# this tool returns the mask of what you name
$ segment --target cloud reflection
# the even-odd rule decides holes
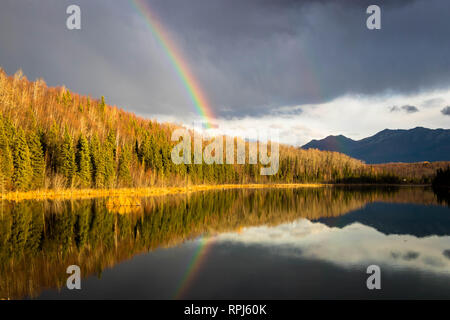
[[[400,268],[411,268],[423,271],[439,273],[450,274],[450,259],[446,253],[450,252],[450,236],[433,236],[422,238],[409,235],[386,235],[371,227],[358,223],[354,223],[343,228],[333,228],[321,223],[314,223],[306,219],[300,219],[293,222],[273,227],[264,226],[247,228],[240,233],[226,233],[218,236],[217,241],[238,243],[246,245],[255,245],[264,246],[270,249],[276,248],[276,254],[287,255],[297,257],[322,260],[346,267],[359,266],[365,266],[371,264],[377,264],[381,266]]]

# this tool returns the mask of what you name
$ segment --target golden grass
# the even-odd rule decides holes
[[[107,197],[138,197],[161,196],[175,194],[184,194],[194,192],[213,190],[238,189],[251,189],[274,188],[301,188],[322,187],[326,184],[293,184],[234,184],[212,185],[195,185],[184,187],[158,187],[136,188],[104,189],[75,189],[53,190],[42,190],[23,192],[9,192],[0,195],[1,200],[17,201],[30,200],[53,200],[76,199],[87,199]]]

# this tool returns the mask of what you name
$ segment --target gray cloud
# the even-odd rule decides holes
[[[450,44],[447,40],[450,23],[448,16],[450,4],[447,0],[379,1],[382,10],[382,30],[370,31],[365,27],[366,14],[365,9],[372,1],[347,1],[205,0],[154,0],[149,3],[161,23],[165,26],[182,53],[208,98],[216,114],[226,117],[268,114],[283,106],[325,102],[345,94],[379,95],[388,92],[407,94],[450,86]],[[128,1],[109,3],[97,0],[49,0],[43,1],[21,0],[3,0],[0,5],[0,64],[9,74],[21,67],[29,78],[43,77],[50,85],[64,84],[76,91],[96,96],[105,95],[108,102],[144,114],[172,114],[185,115],[195,110],[184,88],[163,51],[148,29],[142,17]],[[80,4],[82,11],[82,31],[68,31],[65,27],[65,8],[72,3]]]
[[[436,107],[443,104],[445,101],[445,99],[438,97],[437,98],[433,98],[429,99],[426,100],[421,103],[421,106],[427,108],[432,107]]]
[[[441,112],[443,115],[447,115],[450,116],[450,106],[448,106],[444,108],[441,110]]]
[[[404,105],[400,107],[396,106],[393,106],[389,108],[390,112],[394,112],[403,111],[407,113],[414,113],[419,112],[419,110],[416,106],[408,105]]]
[[[393,106],[389,108],[390,112],[396,112],[402,110],[397,106]]]
[[[405,112],[410,113],[414,113],[419,111],[420,110],[416,107],[411,105],[405,105],[401,107]]]

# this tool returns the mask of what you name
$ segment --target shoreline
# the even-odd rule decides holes
[[[0,200],[13,201],[17,202],[27,200],[67,200],[72,199],[76,200],[100,198],[113,197],[143,197],[160,196],[180,194],[186,194],[195,192],[215,190],[242,189],[267,189],[271,188],[282,189],[302,188],[337,187],[347,187],[351,186],[358,187],[385,187],[389,186],[402,187],[428,187],[431,185],[403,184],[372,184],[368,183],[354,184],[349,184],[311,183],[275,183],[273,184],[231,184],[209,185],[193,185],[182,187],[151,187],[129,188],[103,189],[73,189],[51,190],[38,190],[22,192],[17,191],[0,194]]]
[[[160,196],[180,194],[186,194],[196,192],[214,190],[241,189],[256,189],[275,188],[279,189],[298,188],[315,188],[329,186],[329,184],[313,183],[298,184],[297,182],[290,184],[233,184],[211,185],[194,185],[183,187],[155,187],[133,188],[101,189],[75,189],[53,190],[40,190],[21,192],[11,192],[0,194],[0,200],[13,201],[17,202],[27,200],[60,200],[75,199],[79,200],[84,199],[102,198],[111,197],[143,197]]]

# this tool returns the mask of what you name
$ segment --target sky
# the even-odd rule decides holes
[[[295,145],[302,145],[313,139],[342,134],[354,139],[361,139],[384,129],[406,129],[422,126],[432,128],[450,128],[450,43],[448,39],[450,4],[448,0],[361,1],[341,0],[144,0],[180,52],[209,103],[219,129],[225,133],[235,135],[247,131],[279,130],[279,141]],[[132,0],[105,1],[99,0],[2,0],[0,4],[0,65],[9,75],[21,68],[28,79],[43,78],[49,86],[65,85],[73,91],[97,97],[104,95],[108,103],[148,118],[190,124],[199,119],[195,107],[163,48],[149,29],[143,16],[136,8]],[[73,3],[81,7],[81,30],[67,30],[66,25],[66,8]],[[366,27],[367,7],[375,3],[381,7],[381,30],[370,30]]]

